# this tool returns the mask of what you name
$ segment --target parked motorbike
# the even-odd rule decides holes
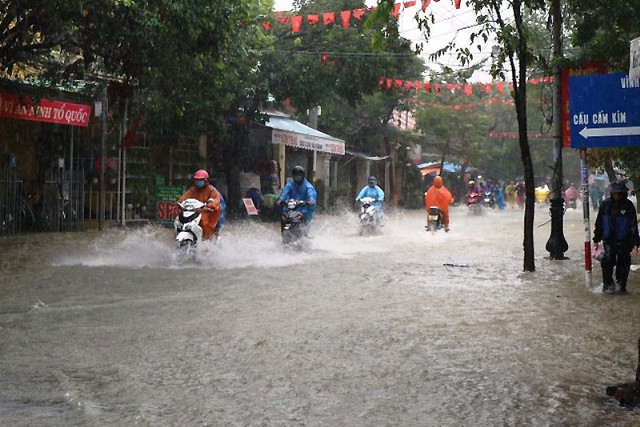
[[[469,209],[469,213],[478,215],[482,213],[482,206],[479,193],[475,191],[472,191],[467,194],[467,205]]]
[[[283,244],[288,245],[298,242],[304,235],[305,224],[304,223],[304,214],[298,209],[306,203],[306,202],[302,200],[289,199],[286,203],[287,209],[283,209],[281,216],[281,232]]]
[[[174,223],[176,234],[176,240],[178,249],[183,252],[189,254],[194,252],[199,242],[201,241],[203,232],[200,222],[202,217],[202,210],[206,210],[206,204],[196,199],[187,199],[178,204],[180,212]]]
[[[577,207],[577,200],[573,198],[569,198],[567,202],[567,208],[570,208],[575,210]]]
[[[430,206],[428,212],[428,216],[427,231],[430,231],[432,234],[445,227],[442,223],[443,215],[442,217],[442,212],[440,208],[436,206]]]
[[[360,199],[360,215],[359,213],[360,225],[359,234],[362,235],[368,232],[376,232],[378,224],[377,211],[373,203],[377,200],[370,197],[364,197]]]

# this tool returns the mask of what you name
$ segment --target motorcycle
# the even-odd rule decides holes
[[[178,204],[180,212],[174,223],[176,234],[177,248],[187,254],[194,252],[198,244],[202,238],[203,231],[201,226],[199,225],[202,217],[201,211],[207,209],[206,204],[196,199],[187,199]]]
[[[288,245],[292,244],[300,240],[304,235],[305,224],[304,223],[304,214],[298,209],[307,202],[300,200],[290,199],[285,202],[287,210],[283,210],[281,214],[281,232],[283,244]]]
[[[442,223],[443,215],[442,217],[442,212],[439,207],[435,206],[430,206],[428,212],[428,223],[426,227],[427,231],[430,231],[432,234],[445,227]]]
[[[475,191],[472,191],[467,194],[467,205],[471,214],[481,214],[482,212],[482,205],[480,202],[480,197],[479,193]]]
[[[577,207],[577,202],[575,198],[569,198],[567,202],[567,208],[570,208],[575,210]]]
[[[484,192],[483,190],[483,202],[484,206],[491,208],[495,208],[495,197],[493,191],[489,191],[485,190]]]
[[[373,204],[376,200],[376,199],[369,197],[364,197],[360,199],[360,215],[359,213],[360,225],[359,234],[362,235],[366,232],[375,232],[377,228],[378,224],[377,210]]]

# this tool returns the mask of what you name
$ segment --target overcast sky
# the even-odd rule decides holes
[[[438,2],[432,0],[426,12],[434,14],[435,24],[431,26],[431,36],[428,43],[424,45],[422,56],[428,67],[437,71],[441,69],[440,65],[430,60],[428,56],[445,46],[451,41],[455,41],[459,47],[469,47],[469,35],[476,30],[475,23],[475,14],[473,10],[465,6],[463,1],[460,9],[455,9],[453,0],[442,0]],[[421,1],[417,0],[416,5],[410,8],[401,10],[400,21],[400,35],[414,43],[425,43],[424,39],[415,20],[416,15],[425,16],[421,9]],[[474,56],[474,62],[490,57],[493,43],[489,41],[478,54],[477,47],[470,48]],[[460,69],[461,67],[455,56],[455,52],[443,57],[439,58],[438,62],[454,69]],[[471,80],[475,82],[491,82],[488,72],[491,63],[487,63],[483,68],[483,72],[476,72]],[[287,11],[292,9],[292,0],[275,0],[275,11]],[[366,4],[370,6],[377,4],[375,0],[367,0]]]

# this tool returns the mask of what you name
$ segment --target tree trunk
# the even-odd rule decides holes
[[[605,172],[606,172],[610,182],[613,182],[616,178],[615,172],[613,166],[612,160],[610,156],[605,157],[604,166]]]
[[[527,118],[526,69],[528,61],[527,45],[523,27],[522,4],[520,0],[513,0],[513,8],[515,23],[518,30],[519,38],[517,49],[518,63],[517,67],[518,75],[516,80],[514,63],[512,59],[511,61],[513,71],[515,100],[519,134],[519,142],[524,173],[526,192],[523,247],[524,251],[524,271],[535,272],[534,233],[535,195],[534,173],[527,133]]]

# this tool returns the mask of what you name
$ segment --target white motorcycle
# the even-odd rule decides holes
[[[371,233],[377,231],[378,224],[378,220],[377,211],[373,203],[377,200],[371,197],[364,197],[359,200],[360,204],[360,211],[359,215],[360,223],[359,234],[362,235],[367,232]]]
[[[200,223],[202,216],[202,210],[207,210],[206,204],[196,199],[187,199],[178,204],[180,212],[174,223],[176,234],[176,240],[178,249],[186,253],[190,253],[194,251],[202,238],[203,231]]]

